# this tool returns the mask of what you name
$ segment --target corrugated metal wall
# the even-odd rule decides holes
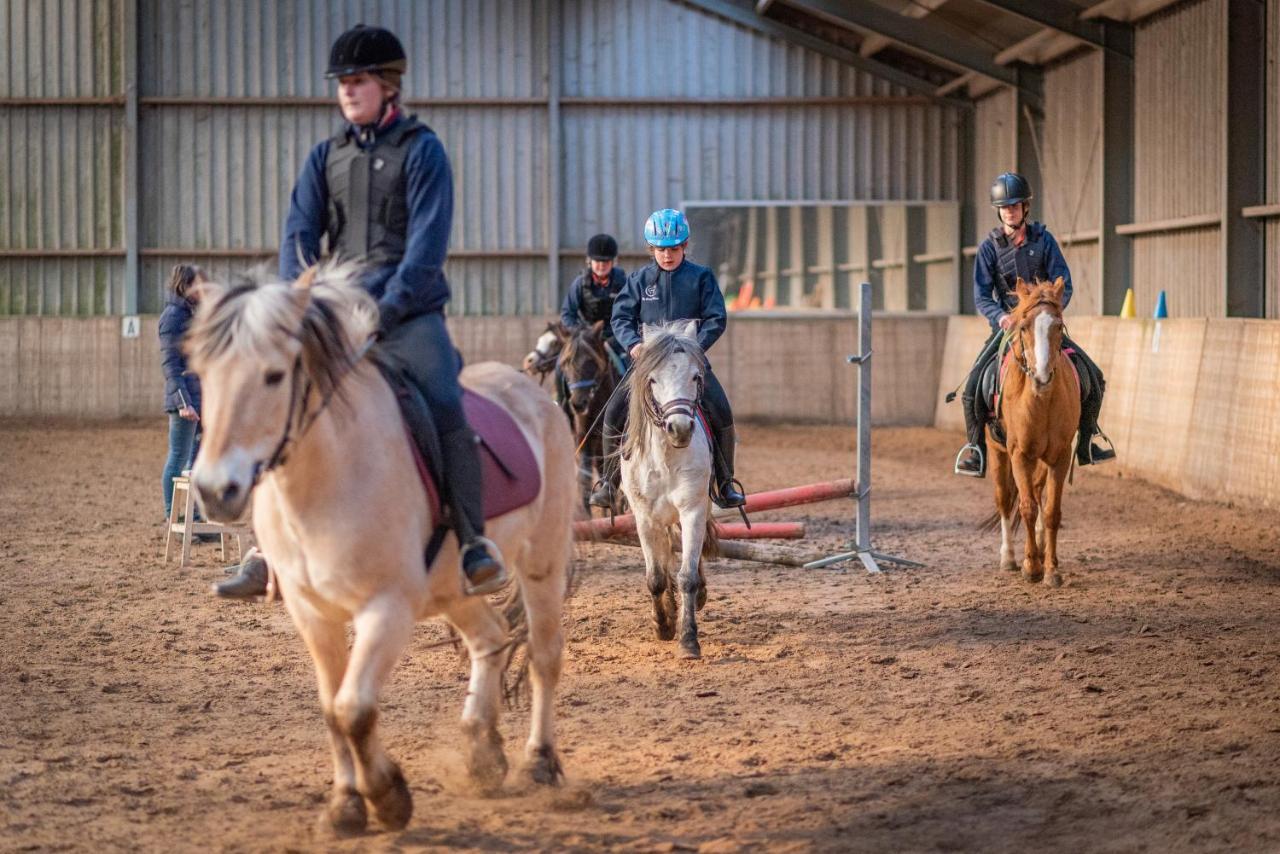
[[[557,303],[590,234],[615,231],[625,252],[639,250],[643,218],[655,208],[695,199],[957,199],[957,116],[954,110],[908,98],[896,104],[813,103],[812,98],[906,97],[907,93],[819,55],[664,0],[433,0],[427,2],[136,0],[138,25],[140,310],[159,310],[165,271],[177,260],[192,260],[219,272],[250,265],[275,248],[292,183],[310,147],[337,125],[331,87],[320,76],[332,38],[358,20],[388,26],[402,36],[411,56],[404,89],[414,111],[440,134],[454,164],[457,200],[449,266],[455,313],[545,313]],[[0,126],[14,143],[0,149],[0,249],[98,249],[107,254],[89,259],[0,258],[0,312],[118,313],[123,307],[123,24],[128,0],[0,0],[7,58],[0,59],[0,97],[99,97],[104,104],[0,106]],[[550,280],[554,250],[565,255],[559,282]],[[672,96],[688,100],[673,107],[656,102]],[[87,161],[92,170],[66,168]]]
[[[6,0],[0,4],[0,96],[37,100],[37,104],[0,108],[0,253],[13,250],[0,259],[0,313],[101,314],[120,310],[123,291],[124,257],[110,250],[122,245],[122,101],[111,98],[122,89],[121,8],[120,0],[48,0],[40,3]],[[40,252],[61,250],[61,257],[22,257]]]
[[[974,219],[974,233],[970,237],[972,246],[978,244],[997,223],[989,205],[989,192],[993,177],[1015,166],[1014,92],[1005,87],[977,102],[975,114],[973,180],[973,196],[976,215]]]
[[[1223,0],[1202,0],[1173,7],[1138,23],[1135,36],[1135,156],[1134,217],[1140,223],[1221,212],[1223,181],[1224,64],[1225,38]],[[1134,237],[1133,277],[1139,315],[1152,312],[1159,290],[1167,290],[1171,316],[1225,316],[1225,288],[1221,272],[1221,243],[1217,227]]]
[[[1100,313],[1102,286],[1098,261],[1098,231],[1100,219],[1101,158],[1102,54],[1098,51],[1089,51],[1046,70],[1044,79],[1045,111],[1041,140],[1043,185],[1033,216],[1047,223],[1058,239],[1072,273],[1073,289],[1072,313],[1082,315]]]

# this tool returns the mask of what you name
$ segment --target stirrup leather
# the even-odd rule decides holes
[[[957,475],[981,478],[985,474],[986,464],[985,454],[980,446],[970,443],[966,443],[960,450],[956,456],[953,469],[953,473]],[[961,458],[969,451],[973,451],[977,453],[980,466],[979,471],[975,472],[962,470],[959,465]]]
[[[494,592],[507,583],[508,577],[505,559],[497,545],[491,539],[481,536],[476,536],[459,551],[459,566],[463,580],[464,592],[468,595],[480,595]],[[490,556],[497,564],[500,572],[492,579],[481,584],[473,585],[465,570],[465,560],[467,553],[479,547],[487,547]]]

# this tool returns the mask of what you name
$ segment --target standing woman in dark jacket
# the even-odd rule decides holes
[[[198,449],[197,435],[200,417],[201,391],[198,376],[188,373],[182,343],[191,321],[205,278],[200,268],[193,265],[178,264],[172,270],[167,289],[167,301],[159,320],[159,338],[165,382],[164,404],[169,420],[168,454],[162,474],[163,500],[166,520],[170,515],[174,478],[190,467]]]

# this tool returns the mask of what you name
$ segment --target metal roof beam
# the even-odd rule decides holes
[[[1082,19],[1080,8],[1065,0],[978,0],[987,5],[1011,13],[1052,30],[1072,36],[1098,48],[1114,51],[1130,59],[1133,55],[1132,27],[1122,24]]]
[[[754,0],[678,0],[683,4],[746,27],[759,33],[791,42],[837,60],[904,88],[936,98],[950,105],[968,109],[973,107],[966,99],[940,97],[936,93],[936,84],[870,58],[864,58],[856,52],[830,42],[791,26],[756,14]]]
[[[943,28],[928,20],[917,20],[905,17],[874,3],[847,0],[786,0],[788,5],[816,15],[838,25],[881,34],[908,48],[1015,87],[1019,86],[1019,75],[1015,69],[999,65],[987,49],[974,43],[962,33]]]

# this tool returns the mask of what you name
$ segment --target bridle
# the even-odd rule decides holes
[[[1014,356],[1019,368],[1024,375],[1032,380],[1036,380],[1034,368],[1030,365],[1027,357],[1028,349],[1025,341],[1026,317],[1018,322],[1017,335],[1020,352]],[[1057,359],[1051,359],[1048,378],[1045,382],[1045,386],[1052,381],[1057,367]],[[1051,300],[1041,299],[1027,311],[1043,305],[1056,306]],[[1064,337],[1066,334],[1065,322],[1058,316],[1057,321],[1062,324]]]
[[[290,452],[303,437],[331,402],[343,380],[353,371],[375,343],[376,339],[371,337],[352,355],[346,367],[327,394],[322,397],[319,406],[308,415],[306,404],[311,395],[313,383],[309,376],[304,376],[301,353],[296,357],[290,373],[290,400],[283,432],[272,453],[265,463],[256,463],[251,487],[256,486],[264,476],[285,463]]]
[[[607,372],[612,370],[608,356],[600,353],[589,347],[573,346],[566,342],[559,354],[556,364],[560,365],[563,373],[565,365],[570,363],[570,357],[580,350],[585,350],[597,367],[596,375],[590,378],[566,383],[569,392],[590,389],[585,410],[589,411],[599,389],[601,372]],[[602,347],[608,345],[602,342]]]
[[[660,405],[653,394],[651,385],[645,389],[645,408],[651,422],[656,426],[665,429],[666,420],[675,415],[683,415],[695,420],[695,415],[698,404],[704,394],[704,377],[700,372],[695,379],[695,386],[696,396],[692,398],[674,398]]]

